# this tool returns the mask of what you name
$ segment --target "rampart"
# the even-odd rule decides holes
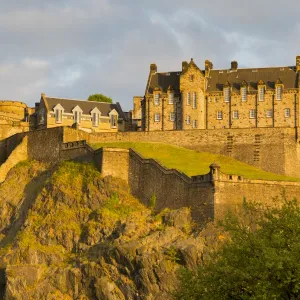
[[[133,150],[115,149],[114,148],[93,150],[84,138],[84,133],[60,127],[56,128],[20,133],[5,140],[4,152],[0,155],[6,159],[27,136],[27,158],[54,163],[72,159],[84,161],[94,161],[97,166],[104,176],[109,175],[122,178],[128,182],[132,192],[142,203],[149,205],[149,201],[152,195],[156,196],[156,209],[160,210],[167,207],[174,209],[184,206],[191,207],[193,218],[201,223],[221,217],[228,208],[236,208],[242,203],[244,196],[248,199],[264,203],[279,195],[285,190],[286,197],[291,198],[295,197],[300,199],[300,182],[267,181],[261,180],[252,180],[239,176],[223,174],[218,166],[213,164],[208,174],[189,177],[184,174],[173,169],[167,169],[153,159],[146,159]],[[287,143],[292,141],[292,133],[284,130],[281,137],[282,141],[282,153],[277,156],[285,155],[284,150]],[[273,150],[271,142],[278,138],[278,133],[268,130],[268,136],[265,132],[264,142],[266,148],[266,141],[270,142],[269,149]],[[165,136],[179,144],[177,140],[180,136],[179,132],[170,132]],[[125,135],[132,136],[128,133],[124,134],[109,134],[108,138],[120,136],[123,140]],[[88,139],[92,142],[100,142],[92,134]],[[189,148],[199,145],[193,133],[189,139],[195,138],[195,143]],[[150,135],[155,141],[156,133],[151,131]],[[142,137],[146,139],[147,134],[141,133]],[[280,150],[280,141],[278,144],[276,150]],[[269,156],[275,162],[275,157]],[[136,137],[140,137],[140,135],[132,135]],[[70,141],[71,135],[74,140]],[[20,158],[19,154],[15,157]]]
[[[241,129],[225,129],[203,130],[165,131],[139,132],[98,133],[93,133],[89,134],[69,128],[64,128],[64,142],[84,139],[90,144],[105,142],[161,142],[184,147],[195,150],[231,156],[241,161],[270,172],[292,176],[300,176],[300,148],[296,128],[263,128]]]

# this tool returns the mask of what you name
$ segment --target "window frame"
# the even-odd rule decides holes
[[[223,120],[223,111],[217,111],[217,120]]]
[[[230,91],[230,87],[224,87],[223,92],[224,102],[226,103],[230,103],[231,98]]]
[[[237,110],[233,110],[232,115],[232,119],[236,119],[234,120],[239,119],[239,111]]]
[[[168,101],[169,99],[168,103],[171,105],[175,104],[174,103],[174,92],[170,92],[168,95]]]
[[[265,87],[263,86],[259,86],[258,89],[258,101],[263,102],[265,99]]]
[[[285,108],[284,110],[284,114],[285,118],[290,118],[291,116],[291,109],[289,108]],[[287,113],[288,111],[288,115]]]
[[[193,103],[192,104],[192,108],[195,109],[197,108],[197,93],[196,92],[193,92],[192,96],[193,94],[193,100],[192,98]]]
[[[249,112],[249,118],[252,119],[256,119],[256,110],[254,109],[250,109]]]
[[[187,115],[186,122],[187,125],[190,125],[191,123],[191,119],[190,115]]]
[[[283,97],[283,86],[281,85],[276,85],[275,92],[276,96],[275,94],[275,98],[277,101],[281,101]]]
[[[159,106],[160,104],[160,93],[155,93],[154,96],[154,104],[155,106]]]
[[[169,119],[170,121],[175,122],[175,112],[170,112]]]
[[[244,87],[241,87],[241,101],[243,102],[247,102],[248,95],[247,91],[247,87],[246,86],[242,86]]]
[[[160,113],[155,113],[154,116],[154,122],[160,122]]]
[[[192,120],[192,128],[197,128],[197,120],[193,119],[195,120]]]
[[[187,92],[187,94],[186,105],[190,106],[191,105],[191,101],[190,92]]]

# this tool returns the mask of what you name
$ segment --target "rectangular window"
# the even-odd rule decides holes
[[[224,93],[224,102],[230,102],[230,89],[231,88],[228,87],[224,88],[223,95]]]
[[[282,86],[276,86],[276,100],[282,100]]]
[[[117,116],[115,115],[111,115],[111,126],[112,128],[116,128],[117,126]]]
[[[62,123],[62,110],[57,109],[56,111],[55,109],[55,115],[56,123]]]
[[[94,127],[98,127],[99,123],[99,118],[98,113],[93,113],[92,118],[92,124]]]
[[[218,111],[217,114],[217,118],[218,120],[222,120],[223,118],[223,112],[222,111]]]
[[[197,99],[196,92],[193,92],[193,108],[195,109],[197,106]]]
[[[191,103],[190,94],[188,91],[187,96],[187,103],[185,104],[190,105]]]
[[[190,116],[187,116],[186,123],[188,125],[189,125],[191,121]]]
[[[156,105],[160,105],[160,94],[158,93],[157,92],[154,96],[154,104]]]
[[[174,104],[174,93],[169,93],[169,104]]]
[[[193,120],[192,126],[193,128],[197,128],[197,120]]]
[[[212,101],[212,97],[209,97],[208,100],[209,103],[213,102]]]
[[[243,102],[247,101],[247,87],[242,87],[241,90],[241,97]]]
[[[157,112],[154,116],[154,121],[156,122],[160,122],[160,114],[158,113]]]
[[[254,119],[256,116],[255,110],[253,109],[252,108],[249,112],[249,117],[250,119]]]
[[[266,117],[268,118],[272,118],[273,116],[273,111],[271,110],[267,110],[266,113]]]
[[[75,111],[74,114],[74,123],[78,123],[79,124],[81,120],[81,112]]]
[[[236,110],[233,111],[233,117],[232,115],[233,119],[238,119],[239,117],[238,111]]]
[[[265,88],[263,87],[259,87],[259,96],[258,94],[259,98],[259,101],[264,101],[265,92]]]
[[[170,114],[170,121],[175,121],[175,114],[176,113],[172,112]]]
[[[287,108],[284,110],[285,118],[289,118],[290,116],[290,110],[291,109]]]

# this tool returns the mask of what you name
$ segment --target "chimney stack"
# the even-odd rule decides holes
[[[213,63],[211,61],[207,60],[205,60],[205,76],[208,77],[210,70],[213,69]]]
[[[232,61],[231,64],[231,70],[237,70],[238,68],[238,62],[236,61]]]
[[[182,64],[182,71],[185,71],[186,70],[188,66],[188,62],[187,61],[183,61]]]
[[[157,65],[154,63],[153,62],[150,66],[150,73],[153,74],[157,72]]]
[[[299,72],[300,72],[300,55],[296,56],[296,71]]]

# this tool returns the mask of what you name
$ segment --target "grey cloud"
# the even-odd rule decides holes
[[[213,0],[209,1],[185,0],[160,1],[132,0],[77,0],[67,1],[59,0],[51,1],[31,0],[23,1],[11,0],[0,3],[0,98],[24,101],[30,105],[39,100],[40,92],[59,97],[87,98],[90,93],[100,92],[109,95],[116,101],[120,101],[125,109],[131,109],[132,95],[143,95],[148,74],[150,63],[156,62],[160,71],[180,70],[182,60],[189,60],[192,56],[200,68],[204,68],[204,59],[212,60],[216,68],[228,68],[231,60],[237,59],[240,65],[245,67],[295,64],[295,55],[300,54],[300,26],[297,22],[300,5],[298,1],[290,0],[288,5],[279,5],[269,0],[259,1]]]

